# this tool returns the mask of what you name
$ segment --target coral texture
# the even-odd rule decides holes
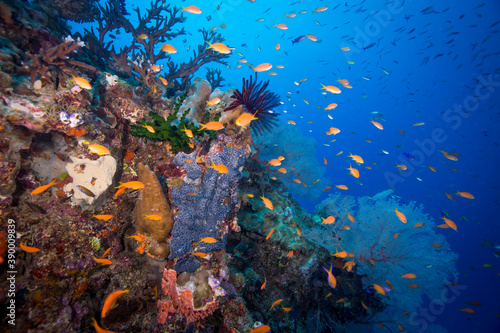
[[[210,237],[217,239],[216,243],[203,244],[198,250],[207,254],[225,248],[225,231],[220,229],[224,220],[234,205],[238,203],[237,189],[235,185],[241,177],[241,168],[248,153],[243,149],[228,148],[220,144],[212,143],[212,147],[207,157],[207,162],[210,166],[214,164],[224,164],[228,169],[228,173],[220,173],[211,168],[207,169],[202,177],[201,168],[194,162],[190,162],[189,155],[179,153],[174,159],[174,164],[185,168],[190,181],[186,181],[178,187],[172,188],[171,195],[174,199],[172,203],[181,212],[176,215],[176,221],[172,231],[170,259],[179,258],[193,251],[192,242],[198,242],[201,238]]]
[[[163,258],[169,255],[170,250],[168,245],[166,244],[165,239],[170,232],[173,226],[173,221],[170,206],[163,192],[163,190],[154,172],[150,170],[149,166],[144,166],[141,162],[138,166],[138,171],[139,181],[143,182],[145,186],[142,190],[134,211],[134,215],[137,231],[143,234],[151,235],[157,243],[157,245],[153,245],[148,249],[148,253],[155,257]],[[150,218],[148,215],[160,215],[161,219]]]
[[[116,171],[117,165],[116,159],[111,156],[102,156],[97,160],[83,159],[71,157],[71,162],[66,165],[66,170],[69,176],[73,178],[72,183],[69,183],[64,186],[64,191],[68,194],[73,193],[72,198],[73,202],[77,203],[84,207],[91,205],[105,192],[112,183],[114,175]],[[89,190],[93,193],[93,196],[85,193],[81,190],[77,186],[81,186]]]
[[[219,304],[218,299],[212,300],[208,302],[200,308],[195,308],[193,300],[193,292],[189,289],[179,290],[177,286],[177,271],[169,269],[163,269],[162,289],[167,298],[159,300],[157,304],[159,310],[158,321],[161,324],[165,324],[168,318],[172,315],[177,313],[185,317],[188,322],[196,321],[204,318],[213,313],[218,308]],[[197,282],[201,288],[206,289],[205,283]],[[210,294],[204,294],[205,297]]]

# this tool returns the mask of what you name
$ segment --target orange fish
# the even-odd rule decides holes
[[[287,25],[283,23],[278,23],[280,24],[276,24],[272,27],[275,27],[281,30],[287,30],[288,28],[288,26]]]
[[[396,214],[396,215],[401,222],[406,223],[407,223],[407,220],[405,215],[401,212],[397,210],[397,208],[394,210],[393,210]]]
[[[416,284],[412,284],[408,285],[409,288],[416,289],[421,288]]]
[[[270,326],[266,325],[262,325],[254,329],[250,329],[249,333],[266,333],[270,331],[271,330]]]
[[[210,243],[215,243],[218,241],[215,238],[211,237],[204,237],[206,238],[201,238],[199,242]]]
[[[117,290],[108,295],[105,300],[103,308],[102,307],[101,317],[104,318],[115,305],[118,298],[123,295],[130,292],[128,291],[130,290]]]
[[[275,229],[275,227],[273,227],[273,228],[269,233],[266,238],[267,241],[271,236]]]
[[[118,196],[124,192],[126,192],[124,191],[128,188],[125,187],[120,188],[117,192],[116,192],[114,197],[116,198]]]
[[[446,224],[447,225],[454,230],[458,232],[457,227],[457,226],[452,220],[445,217],[442,217],[442,218]]]
[[[326,6],[322,6],[317,8],[313,11],[313,13],[317,13],[326,11],[329,8]]]
[[[427,166],[431,171],[436,172],[437,172],[436,168],[433,167],[429,165]]]
[[[336,278],[335,277],[332,273],[333,267],[333,263],[331,263],[331,267],[330,270],[327,270],[323,265],[323,268],[328,275],[328,282],[331,288],[336,288],[337,282]]]
[[[282,168],[284,167],[281,168],[280,167],[277,171],[281,173],[286,174],[287,172],[286,168]]]
[[[195,256],[200,257],[202,258],[207,256],[207,254],[202,252],[191,252],[189,253]]]
[[[208,166],[208,168],[212,168],[213,169],[220,173],[228,173],[228,167],[223,164],[217,164],[217,165],[212,161],[212,166]]]
[[[263,63],[253,68],[254,70],[254,72],[262,72],[270,70],[272,67],[273,66],[269,63]]]
[[[193,134],[191,130],[190,130],[185,127],[186,128],[182,129],[189,138],[193,138]]]
[[[143,218],[157,221],[161,220],[163,217],[161,215],[155,214],[143,214]]]
[[[397,239],[399,235],[399,233],[397,233],[394,235],[394,239]]]
[[[452,161],[458,161],[458,158],[456,156],[448,154],[446,151],[442,150],[440,150],[445,158],[446,158]]]
[[[413,225],[413,228],[419,228],[423,226],[425,224],[422,222],[418,222],[420,223],[415,223],[417,224]]]
[[[222,43],[216,43],[212,44],[207,41],[205,42],[210,46],[206,48],[208,49],[212,49],[217,52],[223,54],[230,54],[231,52],[230,48],[224,44]]]
[[[361,301],[361,305],[362,305],[364,309],[368,311],[370,309],[363,303],[365,302]]]
[[[453,200],[454,200],[454,198],[452,194],[445,192],[444,192],[448,199]]]
[[[282,301],[282,299],[278,299],[280,300],[275,301],[272,305],[270,309],[271,311],[273,308],[273,307],[281,303]]]
[[[316,36],[312,34],[308,34],[307,36],[306,34],[306,38],[307,38],[312,41],[314,42],[318,41],[317,37]]]
[[[353,168],[352,168],[351,164],[349,168],[346,169],[350,170],[350,173],[348,173],[356,178],[359,178],[359,171],[357,169]]]
[[[273,205],[271,201],[267,198],[266,198],[263,196],[259,198],[263,199],[262,200],[266,208],[271,209],[269,210],[273,210]]]
[[[321,89],[323,89],[333,94],[340,94],[341,92],[341,90],[337,87],[329,85],[330,86],[326,86],[322,84],[321,83],[322,87]]]
[[[325,192],[331,189],[331,186],[328,186],[322,191]]]
[[[106,330],[102,328],[99,326],[94,318],[92,318],[92,324],[94,327],[97,333],[116,333],[118,332]]]
[[[176,53],[177,53],[177,50],[172,45],[168,44],[164,44],[163,46],[162,44],[161,51],[163,51],[169,54]]]
[[[416,277],[416,275],[412,273],[408,273],[403,275],[399,278],[415,279]]]
[[[164,78],[160,76],[159,77],[159,78],[163,85],[167,86],[168,85],[168,81]]]
[[[279,50],[280,49],[280,45],[278,42],[275,47],[275,50]]]
[[[440,244],[434,243],[430,245],[437,248],[441,248],[443,246]]]
[[[349,157],[351,157],[356,163],[363,164],[364,162],[364,161],[361,156],[357,155],[352,155],[352,153],[350,153]]]
[[[132,189],[137,189],[144,188],[145,186],[145,184],[139,181],[130,181],[125,183],[119,182],[120,186],[114,188],[123,188],[121,187]]]
[[[326,219],[324,218],[321,219],[323,220],[321,224],[333,224],[335,221],[335,217],[331,216],[328,216]]]
[[[265,289],[266,285],[266,277],[265,280],[261,287],[261,290]]]
[[[332,127],[328,130],[330,131],[325,132],[326,135],[336,135],[341,132],[340,129]]]
[[[85,78],[81,77],[75,77],[75,76],[71,74],[73,77],[73,81],[80,87],[88,90],[92,89],[92,87],[91,85]]]
[[[201,9],[196,6],[192,5],[188,5],[190,6],[185,7],[184,6],[182,11],[185,11],[192,14],[200,14],[202,13]]]
[[[296,122],[292,120],[289,120],[288,123],[292,125],[296,125]]]
[[[392,284],[389,280],[385,280],[385,281],[391,290],[394,290],[394,286]]]
[[[54,185],[58,183],[57,179],[53,179],[49,184],[43,185],[37,188],[31,192],[31,195],[34,195],[42,193]]]
[[[344,298],[342,298],[338,300],[337,299],[336,303],[341,303],[345,302],[346,299]]]
[[[291,308],[286,308],[282,306],[282,308],[285,312],[289,312],[293,309]]]
[[[384,290],[381,286],[377,284],[373,284],[373,289],[374,287],[375,291],[383,295],[385,295],[385,291]]]
[[[259,119],[256,117],[255,116],[258,111],[256,111],[255,114],[248,113],[246,112],[239,116],[236,121],[236,125],[237,125],[245,129],[250,125],[251,121]]]
[[[405,331],[402,325],[400,324],[398,324],[398,328],[400,331],[401,332],[405,332]]]
[[[460,309],[460,311],[471,314],[474,314],[475,312],[475,310],[468,308],[463,308],[465,309]]]
[[[353,216],[349,213],[348,214],[348,218],[353,224],[355,221],[355,220]]]
[[[348,255],[346,251],[344,251],[338,252],[336,249],[336,253],[333,256],[340,258],[346,258]]]
[[[224,128],[224,126],[223,124],[219,122],[213,121],[214,122],[209,122],[205,124],[201,124],[200,122],[201,127],[199,130],[207,129],[208,130],[214,130],[216,131]]]
[[[344,190],[348,190],[348,187],[345,185],[334,185],[339,189]]]
[[[467,192],[462,192],[458,191],[454,194],[456,195],[464,198],[470,199],[474,199],[475,198],[471,193]]]
[[[111,220],[113,217],[113,215],[105,214],[107,215],[92,215],[92,217],[96,217],[94,218],[105,221]]]
[[[40,251],[41,250],[35,247],[32,247],[24,245],[21,241],[20,246],[21,250],[22,250],[28,253],[35,253]]]
[[[97,263],[105,265],[110,265],[114,263],[111,260],[98,258],[94,257],[93,256],[93,260]]]
[[[289,256],[289,258],[293,256],[294,253],[293,250],[290,250],[287,255],[288,258]]]
[[[110,154],[110,150],[106,147],[102,145],[96,144],[91,144],[88,146],[88,150],[92,153],[93,153],[97,154],[101,156],[104,155],[108,155]]]
[[[329,104],[326,108],[323,109],[327,110],[331,110],[335,109],[338,105],[337,103],[333,103]]]
[[[380,130],[383,130],[384,129],[382,125],[380,123],[376,122],[373,120],[371,120],[372,124],[377,128]]]

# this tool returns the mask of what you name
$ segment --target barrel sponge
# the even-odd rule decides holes
[[[156,242],[148,251],[153,256],[159,258],[165,258],[170,252],[170,248],[166,242],[166,238],[172,229],[173,223],[172,212],[169,203],[164,195],[163,190],[154,172],[150,170],[149,166],[145,166],[139,163],[138,170],[139,181],[143,182],[145,185],[141,192],[134,211],[134,215],[137,231],[140,233],[152,236]],[[162,219],[154,219],[146,217],[148,215],[159,215]]]

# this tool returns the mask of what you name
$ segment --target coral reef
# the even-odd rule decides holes
[[[87,30],[86,40],[92,45],[92,53],[96,54],[103,59],[108,67],[116,68],[120,72],[129,76],[133,75],[136,79],[151,90],[162,87],[153,76],[159,72],[151,68],[161,60],[166,60],[168,69],[162,76],[169,82],[169,86],[173,91],[180,90],[187,90],[195,72],[203,65],[213,62],[226,64],[224,59],[229,56],[206,49],[203,43],[199,45],[188,62],[179,64],[172,61],[170,55],[160,49],[162,44],[186,33],[184,28],[174,31],[174,26],[186,20],[178,7],[167,4],[159,0],[152,1],[151,6],[143,16],[138,8],[133,9],[137,13],[138,23],[135,27],[124,13],[122,2],[115,0],[109,0],[105,6],[99,5],[100,11],[97,32]],[[116,51],[113,44],[113,31],[123,31],[132,36],[132,44]],[[203,40],[213,44],[224,40],[220,34],[204,29],[200,29]]]
[[[181,262],[186,267],[186,261],[192,261],[190,269],[196,266],[195,256],[188,253],[196,251],[209,254],[225,247],[225,235],[228,231],[228,227],[223,223],[235,205],[239,202],[236,185],[241,176],[241,169],[248,153],[243,149],[228,148],[224,143],[224,135],[220,134],[216,140],[211,143],[210,149],[204,158],[208,167],[214,164],[223,164],[228,168],[228,173],[221,173],[211,168],[206,168],[202,171],[193,156],[182,153],[177,154],[174,160],[175,165],[183,167],[187,173],[182,184],[171,189],[172,203],[180,212],[176,214],[174,227],[172,231],[170,259],[179,258],[187,255],[187,259]],[[205,237],[213,237],[218,242],[198,245],[197,249],[193,249],[192,242],[198,242]],[[176,270],[181,272],[180,267],[176,265]]]
[[[138,198],[134,212],[135,224],[138,232],[142,234],[151,235],[156,242],[156,245],[151,245],[147,251],[151,256],[162,259],[169,255],[170,249],[168,245],[165,241],[173,226],[172,213],[168,202],[163,192],[163,190],[154,172],[148,167],[140,163],[138,166],[138,172],[139,180],[146,185]],[[157,215],[161,218],[156,218]]]
[[[111,156],[101,156],[98,160],[83,159],[70,157],[71,162],[66,165],[67,174],[72,178],[72,182],[66,184],[63,189],[67,195],[71,195],[73,202],[79,204],[85,208],[93,204],[111,186],[117,167],[117,163],[115,158]],[[80,188],[83,187],[92,193],[83,191]],[[101,201],[105,200],[102,196]]]
[[[27,67],[31,74],[30,78],[33,85],[36,79],[43,78],[52,83],[54,83],[57,89],[60,80],[64,78],[63,74],[70,74],[74,76],[78,76],[78,72],[71,66],[76,66],[84,68],[91,71],[96,71],[96,68],[85,63],[70,59],[70,57],[78,48],[85,46],[85,43],[78,38],[77,38],[76,42],[71,36],[67,36],[63,41],[63,42],[58,45],[46,50],[41,49],[38,54],[31,54],[29,51],[25,54],[33,61],[27,65]]]
[[[192,322],[197,321],[206,317],[213,313],[218,308],[219,303],[217,298],[212,296],[211,289],[208,284],[209,273],[205,271],[201,271],[193,276],[193,282],[191,282],[191,275],[186,275],[177,277],[177,273],[175,270],[163,269],[162,289],[167,297],[158,301],[158,307],[159,311],[158,322],[164,325],[170,317],[175,314],[179,314],[186,318],[187,322]]]
[[[232,274],[224,288],[235,297],[241,295],[247,308],[251,310],[252,319],[268,324],[275,330],[286,332],[318,332],[339,329],[351,322],[358,322],[367,312],[361,302],[367,306],[370,314],[375,314],[383,310],[383,305],[375,295],[366,293],[361,281],[362,277],[356,273],[355,269],[351,271],[344,270],[344,261],[339,258],[332,258],[327,251],[301,235],[308,229],[315,226],[315,221],[290,195],[283,184],[278,180],[269,182],[269,175],[264,167],[250,159],[245,168],[249,174],[240,181],[240,187],[243,203],[237,215],[238,222],[242,233],[229,235],[227,243],[227,251],[233,255],[230,264]],[[323,268],[331,265],[337,280],[337,286],[334,290],[329,286]],[[262,192],[273,202],[274,210],[264,208],[262,200],[257,197]],[[276,307],[270,311],[271,303],[282,298],[281,308]],[[243,329],[239,325],[233,324],[236,329]],[[266,238],[274,227],[272,235]]]
[[[356,272],[366,276],[362,281],[365,288],[375,283],[384,285],[384,281],[391,281],[391,297],[383,297],[383,304],[390,306],[379,316],[379,320],[389,320],[397,317],[406,311],[415,311],[420,304],[422,294],[426,294],[429,298],[437,298],[442,290],[442,283],[448,279],[455,281],[457,274],[454,262],[458,257],[450,248],[443,235],[434,232],[435,222],[426,214],[422,213],[423,207],[416,206],[415,202],[403,205],[390,197],[391,191],[385,191],[371,197],[347,198],[339,194],[331,195],[316,207],[318,225],[303,232],[306,238],[324,248],[331,253],[338,251],[346,251],[353,254],[352,259],[356,264]],[[418,276],[420,288],[414,289],[407,287],[410,283],[399,277],[411,271]],[[337,218],[334,225],[320,225],[321,217],[331,216]],[[402,224],[394,212],[395,208],[404,213],[407,219],[407,224]],[[435,270],[434,274],[428,274],[430,266]],[[431,244],[439,244],[439,247],[429,246]],[[349,213],[355,223],[348,217]]]
[[[179,119],[178,117],[181,107],[188,96],[187,92],[177,98],[172,112],[168,115],[166,119],[160,115],[154,112],[150,112],[149,116],[153,119],[152,123],[147,122],[145,118],[137,122],[137,125],[131,125],[131,129],[130,134],[134,136],[151,140],[168,141],[170,145],[172,153],[176,154],[180,151],[187,152],[191,152],[194,146],[191,147],[190,139],[185,130],[190,130],[195,140],[203,139],[207,134],[209,138],[215,138],[215,132],[207,130],[199,130],[195,127],[193,122],[189,121],[187,118],[191,108],[185,108]],[[210,116],[207,112],[206,117]]]

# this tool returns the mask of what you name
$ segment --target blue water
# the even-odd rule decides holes
[[[499,165],[500,39],[500,1],[393,1],[389,2],[369,1],[332,2],[328,1],[232,1],[170,1],[178,6],[196,5],[202,9],[203,15],[186,14],[188,19],[184,26],[191,35],[179,37],[169,42],[179,51],[171,57],[175,61],[187,61],[193,52],[186,49],[204,43],[197,31],[200,27],[211,28],[217,26],[227,45],[234,48],[227,66],[217,65],[230,88],[241,88],[241,79],[249,77],[254,71],[245,64],[238,68],[239,52],[252,64],[269,63],[286,67],[259,74],[259,78],[270,79],[269,89],[282,96],[281,121],[294,120],[305,136],[316,138],[318,145],[316,153],[319,164],[328,159],[325,176],[334,184],[343,184],[349,187],[347,194],[355,196],[372,195],[389,188],[405,202],[414,200],[424,204],[426,212],[438,221],[442,211],[447,211],[458,226],[458,234],[450,229],[437,229],[446,235],[453,250],[461,256],[457,264],[461,274],[460,285],[467,287],[438,314],[429,319],[453,332],[500,332],[500,306],[497,299],[500,294],[499,259],[492,254],[499,249],[488,246],[483,239],[500,246],[499,212]],[[361,177],[357,180],[349,175],[346,169],[352,161],[348,156],[349,152],[362,156],[371,171],[359,165]],[[444,193],[469,192],[476,196],[473,200],[457,197],[451,202]],[[312,213],[316,204],[328,196],[328,191],[317,201],[301,199],[301,205]],[[321,93],[321,84],[340,87],[342,94]],[[315,34],[317,42],[306,39],[292,46],[292,39],[305,34]],[[458,161],[447,160],[439,150],[459,153]],[[342,131],[333,137],[324,135],[331,126]],[[348,80],[353,89],[346,89],[337,82],[339,78]],[[130,13],[137,4],[144,10],[149,4],[126,3]],[[466,314],[458,310],[469,307],[476,310],[476,314]],[[335,110],[323,111],[329,103],[339,103]],[[285,23],[289,28],[282,31],[273,26],[277,23]],[[130,43],[125,39],[115,41],[116,48]],[[312,13],[318,6],[329,6],[325,12]],[[371,122],[373,118],[385,128],[379,131]],[[408,169],[400,173],[396,164],[405,164]],[[483,303],[480,307],[466,305],[471,301]],[[405,159],[403,153],[412,154],[416,160]],[[285,18],[291,12],[296,12],[296,18]],[[339,48],[349,46],[352,51],[344,52]],[[81,31],[82,25],[74,25],[75,31]],[[293,82],[308,78],[299,85]],[[278,72],[277,76],[269,76],[269,72]],[[411,125],[423,121],[422,127]],[[198,75],[205,76],[203,67]],[[437,168],[433,173],[427,166]],[[494,267],[483,268],[486,263]]]

